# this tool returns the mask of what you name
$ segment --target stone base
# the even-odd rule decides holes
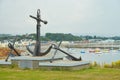
[[[18,67],[23,69],[27,68],[34,69],[39,68],[39,61],[35,60],[22,60],[18,62]]]
[[[23,68],[28,68],[32,69],[39,68],[39,62],[50,62],[51,58],[41,57],[34,57],[26,56],[22,56],[20,57],[15,57],[11,58],[11,60],[12,64],[13,64],[19,67],[20,68],[25,69]],[[55,60],[60,60],[63,58],[55,58]]]
[[[79,69],[88,68],[90,65],[90,63],[85,61],[76,61],[64,60],[60,60],[63,58],[55,58],[55,59],[51,64],[50,62],[51,58],[37,57],[29,57],[23,56],[25,57],[15,57],[11,58],[11,62],[6,62],[4,61],[0,63],[3,65],[15,65],[19,67],[19,68],[26,69],[26,68],[33,69],[39,68],[40,69],[49,69],[47,70],[57,69],[61,70],[62,69],[79,70]]]
[[[0,60],[0,67],[4,67],[12,65],[11,64],[11,62],[10,61],[6,62],[5,60]]]
[[[90,63],[85,61],[68,61],[63,60],[59,61],[56,61],[52,63],[45,62],[43,63],[39,63],[39,68],[42,69],[52,70],[54,69],[63,70],[61,69],[66,70],[77,70],[85,68],[89,68],[90,67]]]

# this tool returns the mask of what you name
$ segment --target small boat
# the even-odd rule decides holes
[[[85,50],[81,50],[80,53],[85,53]]]
[[[109,49],[105,49],[104,48],[103,53],[109,53],[111,51]]]
[[[90,53],[95,53],[95,50],[94,49],[90,49],[89,52]]]
[[[100,49],[101,48],[96,48],[95,51],[95,53],[100,54],[102,53]]]

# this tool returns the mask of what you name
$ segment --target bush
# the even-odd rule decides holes
[[[111,63],[113,64],[104,64],[104,67],[107,68],[120,68],[120,59],[119,61],[113,62]]]

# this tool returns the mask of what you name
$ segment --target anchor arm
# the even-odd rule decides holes
[[[52,45],[44,52],[39,52],[41,53],[40,56],[42,56],[46,55],[51,51],[52,47]]]
[[[71,57],[72,60],[77,61],[81,61],[82,60],[81,57],[79,59],[73,56],[59,48],[55,46],[54,49],[56,49],[62,52],[70,57]]]
[[[44,52],[40,52],[40,55],[38,56],[43,56],[47,54],[51,51],[52,47],[52,45]],[[29,46],[26,46],[27,50],[33,55],[34,52],[31,50],[30,50]]]

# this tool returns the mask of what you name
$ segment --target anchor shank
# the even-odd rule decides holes
[[[41,52],[41,48],[40,35],[40,25],[38,23],[36,27],[37,27],[36,31],[37,29],[36,34],[36,43],[34,53],[33,55],[35,56],[39,56],[40,54],[39,53]]]
[[[33,56],[40,56],[42,54],[41,51],[41,42],[40,35],[40,31],[41,23],[40,25],[41,22],[45,24],[47,24],[47,21],[42,20],[41,17],[40,13],[40,9],[38,9],[37,12],[37,17],[35,17],[31,15],[29,16],[32,18],[36,20],[37,21],[36,30],[36,42],[35,47],[33,52],[31,52],[31,49],[30,51],[28,47],[28,50],[32,53],[33,53]]]

